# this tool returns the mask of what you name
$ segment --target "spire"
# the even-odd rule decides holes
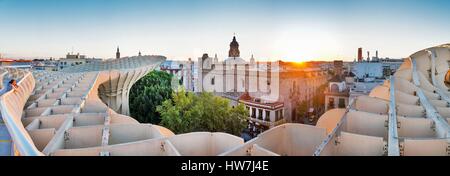
[[[254,64],[255,63],[255,59],[253,54],[251,55],[250,64]]]
[[[218,58],[216,53],[213,61],[215,62],[213,63],[218,63]]]
[[[119,47],[118,45],[116,55],[116,59],[119,59],[120,58],[120,54]]]

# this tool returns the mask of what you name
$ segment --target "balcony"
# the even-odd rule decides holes
[[[273,122],[270,121],[270,119],[263,120],[258,118],[248,117],[248,120],[255,122],[264,126],[266,126],[270,128],[273,127],[286,123],[286,120],[283,118],[280,119],[280,120]]]

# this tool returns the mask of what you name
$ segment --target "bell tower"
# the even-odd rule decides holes
[[[230,44],[229,57],[235,58],[236,57],[240,57],[239,44],[236,39],[236,37],[234,34],[232,42]]]
[[[119,47],[117,47],[116,58],[117,59],[121,58],[120,57],[120,54]]]

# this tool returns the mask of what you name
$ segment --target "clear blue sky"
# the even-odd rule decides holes
[[[323,60],[343,59],[352,61],[356,56],[358,47],[363,47],[364,51],[370,50],[373,54],[377,48],[382,57],[405,57],[415,51],[427,47],[450,42],[450,1],[444,0],[312,0],[306,1],[294,0],[124,0],[0,0],[0,53],[9,57],[62,57],[74,47],[74,51],[92,57],[113,58],[116,48],[119,44],[123,55],[136,55],[140,49],[143,54],[161,54],[173,59],[199,58],[203,53],[216,54],[221,58],[225,58],[234,32],[240,44],[241,54],[244,59],[249,59],[252,53],[258,59],[279,59],[295,61],[318,59]]]

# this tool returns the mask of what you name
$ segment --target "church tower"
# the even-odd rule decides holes
[[[216,53],[213,61],[214,64],[217,64],[218,62],[218,58]]]
[[[239,44],[237,41],[235,36],[234,35],[233,40],[230,44],[229,57],[232,58],[240,57]]]
[[[255,59],[253,55],[253,53],[250,60],[250,64],[253,65],[255,64]]]
[[[117,59],[121,58],[120,57],[120,54],[119,47],[117,47],[116,58]]]

